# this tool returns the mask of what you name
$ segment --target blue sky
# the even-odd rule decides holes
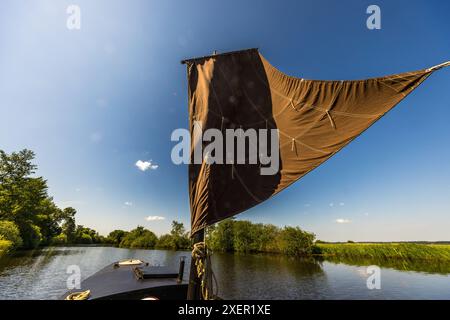
[[[129,229],[141,224],[160,234],[169,230],[173,218],[189,225],[189,214],[186,167],[172,164],[170,135],[173,129],[187,127],[187,93],[185,67],[180,64],[181,59],[209,54],[214,50],[221,52],[256,47],[275,67],[288,74],[311,79],[359,79],[421,69],[450,59],[449,1],[221,1],[73,0],[69,1],[33,0],[4,0],[0,4],[0,148],[9,152],[26,148],[36,151],[39,174],[47,178],[51,194],[60,206],[73,206],[78,210],[77,222],[94,228],[104,234],[116,228]],[[276,197],[240,215],[239,219],[282,225],[297,225],[314,232],[322,240],[450,240],[450,125],[450,69],[435,73],[392,111],[336,156]],[[80,5],[81,13],[81,30],[69,30],[66,26],[68,4]],[[368,30],[366,8],[375,3],[381,8],[381,30]],[[135,166],[137,160],[151,160],[159,168],[142,171]],[[147,221],[147,216],[162,216],[165,220]]]

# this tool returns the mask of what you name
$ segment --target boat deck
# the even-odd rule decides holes
[[[90,290],[90,295],[89,300],[102,299],[122,299],[120,300],[130,299],[137,300],[149,297],[155,297],[162,300],[186,299],[188,281],[184,280],[179,284],[176,277],[161,277],[161,272],[158,272],[158,266],[155,269],[156,278],[137,279],[134,270],[135,267],[145,267],[146,264],[130,266],[117,266],[116,262],[102,269],[93,275],[82,281],[81,288],[68,291],[60,299],[64,299],[69,293]],[[169,269],[165,268],[164,273]]]

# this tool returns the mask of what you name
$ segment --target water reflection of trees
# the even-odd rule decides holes
[[[249,273],[284,272],[288,272],[299,277],[308,277],[324,273],[322,266],[322,262],[312,257],[291,257],[275,254],[243,254],[236,253],[232,254],[214,254],[215,267],[226,273],[230,272],[233,268],[237,272],[245,268]]]
[[[281,255],[260,254],[214,253],[212,258],[213,264],[213,269],[218,279],[219,285],[219,296],[232,299],[272,299],[277,296],[281,298],[290,299],[299,299],[303,298],[310,292],[318,292],[317,288],[322,287],[326,281],[326,277],[322,267],[322,263],[313,258],[292,258]]]
[[[300,258],[290,257],[277,257],[282,260],[282,263],[285,263],[287,269],[292,272],[295,276],[299,278],[304,277],[308,277],[320,275],[325,275],[322,266],[322,262],[317,260],[312,257],[304,257]]]
[[[35,267],[42,267],[51,262],[55,256],[59,256],[74,255],[72,254],[80,253],[82,250],[75,248],[65,248],[52,247],[44,249],[27,250],[17,251],[10,255],[3,256],[0,260],[0,275],[4,269],[10,270],[19,267],[23,267],[32,265]]]
[[[377,258],[351,257],[324,256],[326,257],[315,257],[316,260],[321,261],[329,261],[335,263],[340,263],[357,266],[364,266],[375,265],[386,268],[390,268],[401,271],[412,271],[439,274],[450,274],[450,263],[437,260],[421,260],[417,259],[413,260],[401,259],[385,259]]]

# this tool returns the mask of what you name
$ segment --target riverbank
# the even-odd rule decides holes
[[[399,259],[411,261],[418,260],[423,260],[445,262],[450,262],[450,244],[428,244],[406,243],[321,243],[316,243],[314,251],[314,255],[329,256],[351,259],[354,258],[392,259]]]
[[[345,259],[346,261],[353,259],[359,260],[364,259],[410,261],[426,261],[450,264],[450,244],[428,244],[406,243],[316,243],[313,247],[313,256],[322,257],[333,260]],[[0,258],[14,252],[11,241],[0,239]],[[77,245],[72,245],[72,247],[119,247],[109,244],[79,244]],[[145,249],[149,250],[149,248],[133,248],[136,249]],[[256,253],[269,253],[267,252],[253,252]],[[56,245],[51,247],[64,247]],[[168,248],[156,248],[164,250]],[[182,250],[191,250],[187,248]]]

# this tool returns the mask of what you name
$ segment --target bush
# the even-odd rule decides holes
[[[64,245],[68,243],[67,235],[65,234],[59,234],[59,235],[52,238],[51,243],[53,245]]]
[[[131,245],[129,246],[132,248],[154,248],[156,244],[157,240],[156,236],[153,232],[149,231],[148,232],[132,241]]]
[[[317,240],[315,245],[313,245],[312,250],[312,254],[315,255],[321,255],[323,254],[323,250],[321,249],[320,244],[322,242],[318,243]]]
[[[115,230],[111,232],[110,232],[105,241],[105,242],[110,243],[114,245],[120,245],[120,244],[123,239],[123,238],[129,233],[123,230]]]
[[[78,241],[78,243],[83,244],[92,244],[93,242],[93,241],[92,237],[88,234],[83,234],[77,239]]]
[[[283,229],[270,224],[254,224],[248,221],[236,221],[232,219],[222,221],[215,226],[209,228],[210,232],[207,233],[207,241],[211,249],[222,251],[247,252],[281,253],[298,256],[303,255],[310,255],[313,251],[313,247],[315,234],[304,231],[299,228],[287,227]]]
[[[176,237],[175,240],[176,250],[185,249],[190,249],[191,247],[191,243],[189,237],[185,236],[181,237]]]
[[[234,251],[234,228],[233,228],[235,221],[231,219],[227,219],[214,226],[210,226],[210,231],[207,235],[208,237],[207,241],[210,245],[211,249],[225,252],[230,251]]]
[[[143,248],[154,248],[158,239],[156,235],[152,232],[148,230],[141,226],[136,227],[138,228],[132,230],[127,234],[123,238],[120,244],[120,247]]]
[[[255,240],[254,226],[251,222],[247,221],[235,221],[233,229],[234,233],[233,244],[234,250],[237,252],[248,252],[255,251]]]
[[[13,243],[11,241],[7,240],[1,238],[1,235],[0,238],[0,257],[5,254],[6,254],[12,250],[13,250]]]
[[[315,235],[311,233],[304,231],[297,227],[285,227],[282,231],[281,235],[282,241],[282,252],[288,255],[296,256],[309,255],[312,253],[313,246]]]
[[[156,246],[157,248],[166,249],[176,250],[177,248],[176,244],[173,238],[170,234],[164,234],[166,235],[162,235],[158,240]]]
[[[20,235],[20,231],[16,224],[14,222],[10,221],[0,221],[0,237],[5,241],[9,241],[12,248],[16,248],[21,247],[23,243],[22,239]]]

